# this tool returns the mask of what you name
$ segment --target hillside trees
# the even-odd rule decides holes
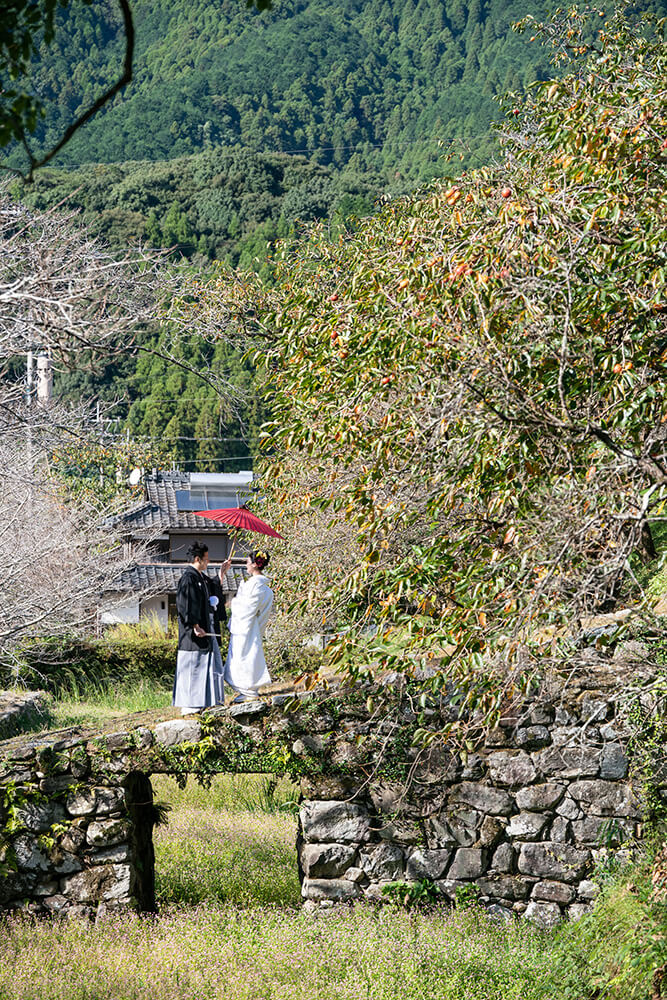
[[[122,252],[128,246],[146,243],[154,247],[177,247],[178,254],[201,261],[218,258],[236,264],[243,257],[252,265],[253,255],[265,259],[268,241],[287,234],[296,224],[334,215],[342,221],[351,216],[369,213],[383,182],[377,174],[361,176],[351,171],[336,175],[332,169],[310,163],[305,157],[257,153],[238,147],[227,148],[215,147],[194,155],[155,163],[144,161],[113,164],[92,164],[70,171],[45,168],[37,174],[31,186],[15,184],[13,193],[31,207],[46,210],[66,200],[68,209],[80,209],[91,233],[104,239],[113,248]]]
[[[38,0],[34,3],[23,0],[5,0],[0,31],[0,80],[4,81],[0,93],[0,147],[6,147],[13,141],[20,144],[23,160],[27,162],[26,178],[31,179],[35,169],[50,161],[94,115],[117,95],[131,79],[134,48],[134,22],[128,0],[117,0],[122,39],[122,50],[116,70],[110,69],[113,79],[86,96],[59,136],[53,139],[49,148],[34,152],[30,138],[37,130],[41,120],[46,117],[45,102],[36,94],[26,78],[30,76],[31,62],[37,55],[40,45],[47,47],[55,41],[57,9],[68,7],[69,0]],[[93,59],[97,51],[89,25],[84,39]],[[81,66],[76,66],[73,71],[76,82],[81,83],[80,74]],[[83,5],[92,7],[92,0],[83,0]]]
[[[507,114],[505,162],[389,206],[335,243],[316,227],[308,244],[285,247],[274,288],[213,285],[193,308],[193,316],[223,315],[257,341],[256,357],[265,363],[275,419],[264,433],[272,455],[265,470],[274,511],[286,536],[309,509],[356,527],[355,565],[342,575],[336,549],[329,551],[329,571],[313,585],[304,548],[298,600],[335,613],[329,624],[349,628],[336,653],[354,674],[366,661],[408,672],[429,659],[440,668],[433,683],[456,682],[466,707],[493,721],[517,677],[523,684],[553,646],[544,639],[577,616],[613,606],[648,518],[663,518],[667,496],[667,303],[664,296],[667,157],[664,24],[654,22],[635,31],[619,13],[607,23],[573,11],[532,32],[549,40],[567,72],[561,80],[544,84]],[[380,627],[375,640],[358,641],[367,625]],[[291,469],[303,468],[300,490]]]
[[[496,149],[489,127],[494,114],[493,99],[510,73],[518,88],[546,75],[546,61],[509,30],[511,22],[529,11],[541,17],[548,4],[426,0],[411,5],[399,0],[301,2],[283,0],[266,14],[246,9],[241,0],[176,0],[169,4],[138,0],[130,5],[136,16],[135,70],[131,85],[66,145],[57,162],[72,167],[89,161],[157,160],[193,154],[211,146],[240,144],[259,152],[297,151],[320,163],[343,167],[356,155],[364,171],[398,172],[411,183],[442,173],[440,139],[447,143],[460,138],[466,124],[467,142],[462,151],[472,165],[487,161]],[[80,107],[114,79],[122,51],[122,28],[114,5],[69,4],[57,17],[54,42],[29,66],[33,94],[48,110],[34,137],[46,149],[53,147]],[[665,12],[664,0],[654,3]]]

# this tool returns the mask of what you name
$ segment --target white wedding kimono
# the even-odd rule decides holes
[[[229,624],[230,640],[225,666],[225,682],[243,695],[254,695],[260,685],[270,683],[271,679],[267,668],[263,649],[262,640],[273,603],[273,593],[265,576],[260,574],[251,576],[240,584],[238,591],[231,603],[231,615]]]

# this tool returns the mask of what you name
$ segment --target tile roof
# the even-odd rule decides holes
[[[154,472],[145,478],[145,487],[146,495],[142,503],[133,510],[115,519],[114,523],[117,528],[124,527],[131,530],[154,529],[192,529],[195,533],[208,534],[227,534],[228,526],[222,523],[199,517],[190,511],[178,511],[176,490],[190,490],[190,474],[178,471]]]
[[[176,592],[179,580],[187,564],[150,563],[136,564],[122,573],[117,584],[118,590],[122,591],[140,589],[146,589],[155,590],[159,588],[164,592]],[[224,593],[236,593],[239,585],[245,578],[244,569],[240,566],[232,566],[224,579],[222,588]]]

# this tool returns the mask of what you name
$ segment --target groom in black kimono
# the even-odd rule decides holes
[[[176,598],[179,629],[178,655],[173,695],[173,704],[181,709],[183,715],[196,713],[204,708],[224,703],[224,689],[222,661],[216,633],[220,627],[221,616],[225,613],[224,602],[219,600],[217,608],[213,609],[211,602],[211,585],[216,583],[206,574],[209,558],[207,545],[196,541],[187,551],[191,562],[180,578]],[[221,582],[222,577],[229,567],[228,563],[223,563],[220,572],[220,598],[222,594]],[[218,624],[216,628],[214,611],[218,611]]]

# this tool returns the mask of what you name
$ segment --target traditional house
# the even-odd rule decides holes
[[[154,470],[144,481],[143,503],[114,521],[130,554],[140,548],[145,551],[134,565],[123,573],[100,615],[101,624],[135,623],[147,615],[155,615],[166,630],[169,618],[175,616],[175,597],[179,579],[188,562],[187,549],[195,540],[208,544],[211,576],[231,551],[230,527],[223,523],[196,516],[195,511],[235,507],[245,502],[252,493],[253,472],[210,474]],[[230,600],[244,577],[244,567],[247,549],[243,543],[234,542],[233,565],[223,583],[223,591]]]

